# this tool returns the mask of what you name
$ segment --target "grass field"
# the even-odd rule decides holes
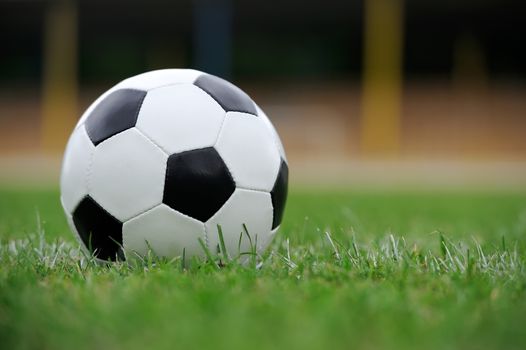
[[[316,349],[329,348],[362,349],[526,349],[526,194],[466,192],[429,193],[293,190],[290,196],[282,229],[258,267],[231,263],[221,268],[210,261],[184,269],[178,261],[147,260],[144,264],[101,266],[82,256],[66,225],[56,191],[0,190],[0,348],[79,349],[126,349],[167,348],[261,349],[265,348]]]

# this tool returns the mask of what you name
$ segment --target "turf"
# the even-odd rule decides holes
[[[526,220],[526,195],[509,193],[430,193],[297,190],[291,193],[281,231],[267,253],[253,264],[219,261],[197,262],[185,269],[179,260],[165,261],[149,257],[133,264],[98,265],[80,252],[65,223],[56,191],[0,190],[0,348],[101,349],[187,348],[244,349],[282,348],[299,349],[339,348],[444,349],[526,349],[526,273],[525,266]]]

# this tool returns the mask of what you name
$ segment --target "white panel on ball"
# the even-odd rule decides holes
[[[95,148],[93,144],[90,140],[84,127],[75,130],[71,136],[68,142],[63,160],[60,185],[61,185],[61,201],[65,211],[69,214],[73,213],[76,207],[83,197],[88,194],[87,177],[92,156]]]
[[[184,84],[182,83],[192,84],[202,72],[190,69],[163,69],[148,72],[134,76],[123,81],[116,85],[117,88],[123,88],[138,89],[147,91],[151,89],[174,84]]]
[[[82,241],[78,232],[75,226],[73,221],[72,214],[68,213],[66,213],[66,219],[69,226],[75,237],[80,244],[81,242],[81,247],[89,256],[90,254],[83,243],[82,245]]]
[[[151,89],[163,86],[175,84],[192,84],[202,72],[190,69],[162,69],[148,72],[131,77],[120,82],[107,91],[88,107],[77,124],[77,127],[83,124],[89,115],[93,110],[103,99],[116,90],[121,89],[135,89],[147,91]]]
[[[265,192],[241,189],[237,189],[234,193],[217,213],[210,219],[205,224],[208,240],[208,245],[211,252],[215,253],[219,244],[218,224],[221,227],[227,251],[232,258],[236,257],[241,253],[251,251],[251,243],[247,236],[243,232],[243,224],[245,224],[252,241],[252,245],[256,245],[258,252],[262,252],[270,241],[268,237],[271,231],[273,211],[270,194]],[[241,244],[239,247],[239,240],[241,234],[242,236]]]
[[[238,187],[257,190],[267,191],[271,191],[275,182],[280,165],[281,159],[277,146],[267,126],[262,118],[250,114],[235,112],[228,112],[217,142],[215,147],[227,165]]]
[[[91,175],[89,185],[90,195],[107,211],[122,222],[157,205],[162,202],[167,155],[144,136],[135,128],[131,128],[106,140],[97,146],[94,153]]]
[[[128,258],[136,254],[143,256],[151,249],[156,256],[163,257],[171,257],[182,256],[184,248],[186,256],[205,256],[204,252],[198,241],[199,237],[205,242],[205,235],[204,224],[199,221],[178,212],[163,204],[162,204],[124,223],[123,230],[123,245]]]
[[[264,120],[266,125],[270,131],[277,146],[280,154],[283,159],[287,162],[287,160],[283,145],[279,136],[275,128],[270,120],[267,115],[263,112],[258,105],[256,105],[256,109],[259,116]]]
[[[262,241],[258,241],[258,251],[266,249],[270,244],[274,238],[280,227],[281,226],[278,226],[270,232],[268,236],[264,237],[265,239],[260,240]]]
[[[179,84],[150,90],[145,98],[140,111],[136,127],[169,154],[195,149],[213,146],[217,138],[226,113],[217,102],[202,90],[192,84]]]

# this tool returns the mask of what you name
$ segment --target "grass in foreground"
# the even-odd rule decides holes
[[[435,194],[296,192],[291,195],[283,230],[257,267],[230,263],[220,269],[212,262],[204,262],[183,270],[180,261],[161,261],[151,258],[142,263],[98,265],[82,254],[68,233],[54,192],[25,192],[5,191],[0,194],[0,342],[6,348],[203,348],[290,348],[294,349],[359,348],[441,349],[446,348],[523,349],[526,345],[526,277],[524,248],[526,229],[526,196],[506,194]],[[44,224],[40,230],[36,226],[34,203],[38,206]]]

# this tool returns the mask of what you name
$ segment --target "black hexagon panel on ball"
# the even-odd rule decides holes
[[[219,155],[213,147],[193,150],[171,155],[168,160],[167,170],[164,190],[163,203],[180,212],[203,222],[207,221],[217,212],[233,193],[235,189],[235,184],[228,169]]]

